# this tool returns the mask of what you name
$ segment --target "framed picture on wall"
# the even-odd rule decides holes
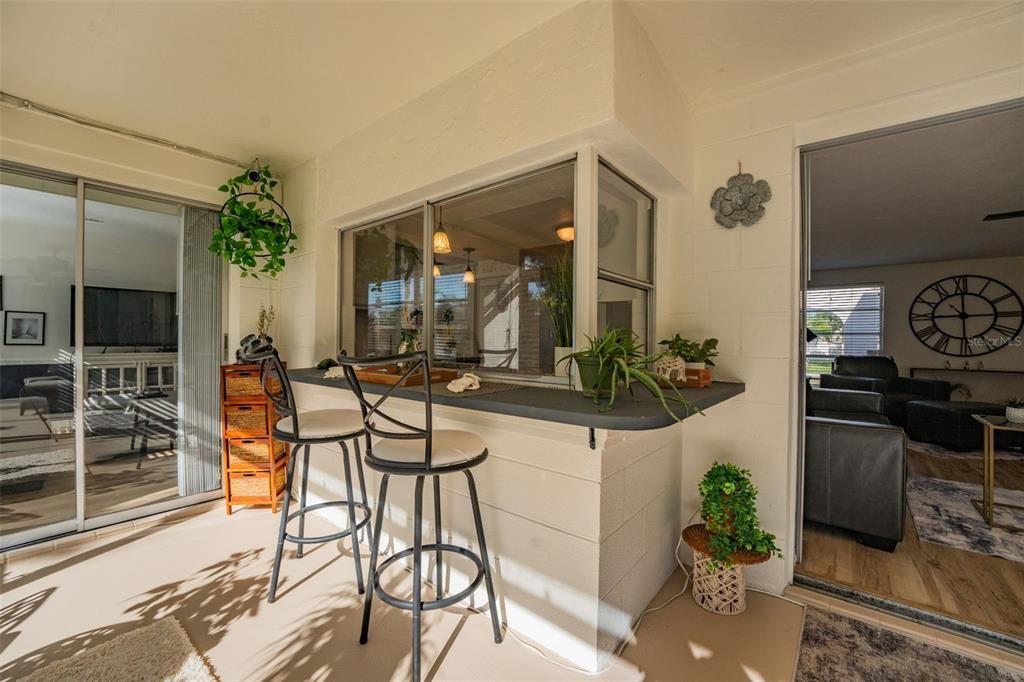
[[[4,314],[4,345],[45,345],[45,326],[46,312],[29,312],[6,310]]]

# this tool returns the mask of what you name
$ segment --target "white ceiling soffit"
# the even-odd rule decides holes
[[[669,69],[692,103],[697,104],[726,95],[742,94],[745,87],[829,61],[872,50],[901,39],[956,23],[1014,3],[1003,1],[968,0],[952,1],[941,0],[800,2],[758,1],[693,1],[629,0],[629,4]]]
[[[810,188],[811,266],[816,270],[1024,255],[1024,217],[983,223],[985,215],[1024,209],[1024,106],[1008,110],[813,151],[806,156]]]
[[[456,0],[361,2],[85,2],[0,2],[0,82],[4,91],[55,108],[246,161],[256,153],[285,169],[312,157],[448,79],[574,4],[575,0],[463,2]]]

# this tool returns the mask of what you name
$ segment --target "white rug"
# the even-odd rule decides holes
[[[988,526],[972,503],[971,498],[981,499],[982,486],[924,477],[913,477],[908,480],[906,492],[909,507],[920,540],[999,557],[1018,562],[1024,562],[1024,532],[1013,532]],[[1024,510],[1013,510],[995,507],[995,521],[1024,527]],[[996,488],[996,501],[1024,506],[1024,491]]]
[[[56,662],[31,674],[22,682],[217,682],[217,678],[203,657],[196,650],[184,630],[175,618],[168,617],[119,636],[67,659]]]

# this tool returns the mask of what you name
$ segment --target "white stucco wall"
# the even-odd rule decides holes
[[[1024,16],[1019,7],[963,24],[926,43],[918,38],[875,55],[863,55],[856,61],[844,60],[805,70],[802,78],[780,81],[748,95],[702,106],[695,113],[695,199],[676,203],[686,231],[677,247],[680,264],[668,325],[684,335],[717,336],[722,342],[717,377],[745,380],[747,393],[715,408],[716,419],[688,421],[684,436],[682,508],[685,517],[699,504],[694,483],[713,461],[728,459],[751,469],[760,491],[761,521],[779,536],[788,558],[752,568],[747,575],[752,586],[778,591],[790,580],[795,535],[797,411],[795,387],[800,333],[798,317],[800,212],[795,188],[799,180],[798,145],[1024,97]],[[734,173],[741,159],[744,170],[771,182],[773,197],[764,220],[753,227],[727,230],[716,225],[708,205],[712,192]]]

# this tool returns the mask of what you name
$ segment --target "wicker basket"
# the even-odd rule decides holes
[[[269,503],[272,496],[276,498],[277,494],[283,489],[286,475],[285,467],[281,466],[272,473],[268,471],[238,472],[230,472],[231,497],[246,498],[258,503]],[[271,481],[273,481],[274,488],[271,492]]]
[[[272,441],[267,438],[255,438],[253,439],[232,439],[228,441],[229,468],[269,468],[271,464],[270,451]],[[285,443],[273,440],[274,460],[281,458],[285,453]]]
[[[267,420],[268,412],[266,404],[254,404],[250,405],[226,405],[224,409],[224,429],[227,436],[245,436],[249,435],[264,436],[268,431],[268,424]]]
[[[226,371],[224,378],[224,396],[230,398],[260,396],[263,392],[260,380],[260,372],[257,370],[241,370],[237,371]]]

